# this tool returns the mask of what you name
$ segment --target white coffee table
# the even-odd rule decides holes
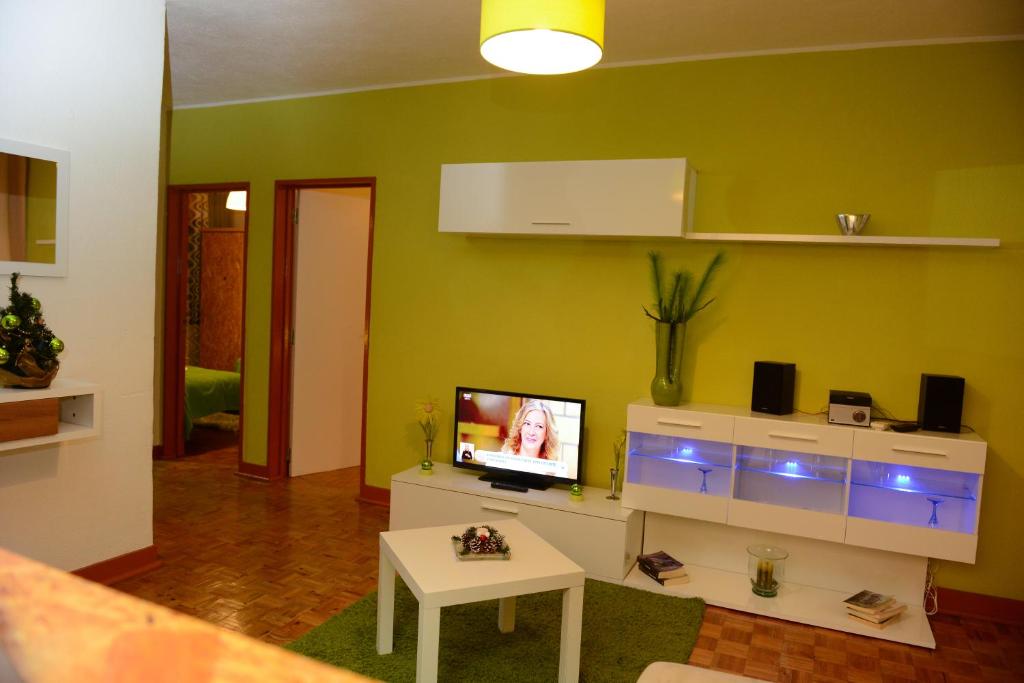
[[[455,558],[450,537],[461,535],[470,524],[381,532],[377,624],[377,653],[388,654],[393,648],[395,572],[400,574],[419,602],[416,682],[435,682],[437,678],[440,614],[441,607],[495,599],[499,599],[498,630],[507,634],[515,628],[515,596],[553,590],[563,590],[559,674],[560,683],[578,681],[585,571],[518,521],[505,519],[493,522],[475,522],[475,526],[491,525],[504,535],[511,549],[511,559],[507,561],[491,560],[463,561]]]

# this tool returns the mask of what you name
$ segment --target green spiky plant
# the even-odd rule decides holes
[[[660,252],[653,251],[648,254],[650,262],[652,283],[657,315],[651,313],[647,306],[643,307],[647,316],[659,322],[670,323],[686,323],[695,315],[706,308],[713,302],[714,298],[705,300],[708,288],[716,272],[724,262],[725,257],[724,252],[718,252],[709,263],[695,289],[690,292],[693,276],[689,271],[681,270],[672,275],[670,286],[666,287]]]
[[[708,291],[715,274],[725,261],[724,252],[719,252],[711,259],[698,283],[693,287],[693,276],[689,271],[679,270],[666,279],[660,253],[652,251],[649,255],[651,276],[656,313],[652,313],[645,305],[643,309],[646,315],[662,325],[658,325],[658,369],[651,386],[652,397],[658,405],[678,405],[681,395],[681,385],[679,378],[681,359],[687,324],[695,315],[709,306],[715,298],[708,298]]]

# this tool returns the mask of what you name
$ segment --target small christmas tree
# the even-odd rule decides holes
[[[48,387],[59,369],[58,355],[64,350],[64,344],[45,324],[39,300],[19,290],[18,283],[19,274],[11,274],[10,304],[0,310],[0,385],[35,388]]]

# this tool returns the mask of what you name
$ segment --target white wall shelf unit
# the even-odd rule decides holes
[[[88,438],[100,434],[102,396],[98,385],[71,379],[57,378],[51,383],[50,387],[42,389],[0,388],[0,403],[8,403],[58,398],[59,402],[59,420],[57,433],[51,435],[0,442],[0,452],[22,449]]]
[[[441,165],[438,232],[502,235],[624,237],[630,238],[682,237],[692,222],[696,174],[684,158],[452,164]]]
[[[523,493],[492,488],[489,483],[478,480],[479,473],[458,469],[446,464],[435,463],[432,475],[422,475],[418,466],[394,475],[391,482],[390,530],[454,524],[471,524],[489,520],[517,519],[585,569],[588,577],[621,584],[640,552],[644,512],[625,508],[617,501],[608,500],[609,490],[585,486],[583,502],[573,502],[565,489],[533,490]]]
[[[929,647],[935,643],[921,607],[928,557],[974,563],[986,446],[976,434],[900,433],[829,424],[823,416],[773,416],[731,407],[697,405],[662,407],[640,400],[629,405],[627,416],[628,443],[622,505],[646,511],[644,552],[666,550],[691,567],[691,583],[669,591],[699,595],[712,604]],[[778,599],[753,596],[745,570],[745,546],[757,542],[776,543],[790,549],[789,576]],[[894,594],[911,607],[898,624],[879,632],[847,620],[841,600],[864,588]],[[645,577],[631,574],[626,583],[656,586]],[[726,451],[733,457],[729,468],[721,468]]]
[[[1001,242],[999,238],[969,238],[913,236],[892,236],[805,234],[688,232],[683,235],[686,240],[764,243],[817,244],[857,246],[914,246],[998,248]]]

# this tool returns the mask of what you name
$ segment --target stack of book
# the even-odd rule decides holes
[[[638,566],[642,572],[662,585],[669,586],[687,583],[689,579],[685,566],[679,561],[663,551],[637,556]]]
[[[883,629],[898,619],[905,610],[906,604],[894,600],[892,596],[884,595],[867,590],[863,590],[843,601],[850,619],[863,625],[879,629]]]

